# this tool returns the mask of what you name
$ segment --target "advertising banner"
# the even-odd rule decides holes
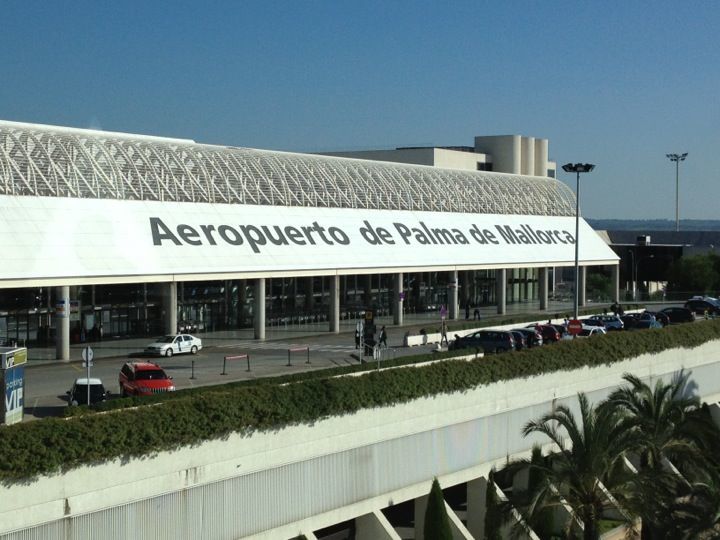
[[[442,265],[503,265],[544,266],[573,264],[575,244],[575,217],[470,214],[333,208],[292,207],[16,196],[0,196],[0,214],[4,217],[0,237],[6,255],[0,268],[0,279],[13,279],[260,272],[271,271],[432,267]],[[618,259],[602,239],[581,219],[580,262],[607,263]],[[69,306],[64,306],[64,317],[70,314]]]
[[[3,385],[5,390],[3,412],[4,424],[12,424],[22,421],[24,402],[23,398],[24,388],[24,366],[16,366],[12,368],[2,370]]]

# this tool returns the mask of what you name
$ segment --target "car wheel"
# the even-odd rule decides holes
[[[167,357],[169,357],[173,356],[173,350],[172,348],[168,348],[165,353],[166,358]]]
[[[191,351],[190,351],[192,355],[196,355],[198,351],[198,350],[197,346],[193,345],[191,348]]]

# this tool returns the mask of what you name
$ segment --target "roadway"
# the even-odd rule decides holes
[[[25,375],[24,403],[26,420],[58,415],[67,404],[67,392],[76,378],[85,377],[87,372],[82,366],[81,352],[84,346],[92,346],[95,358],[89,376],[100,378],[113,399],[119,396],[118,375],[123,364],[134,359],[149,360],[159,363],[173,380],[178,390],[237,381],[289,374],[332,367],[359,364],[360,355],[354,344],[354,321],[342,321],[340,334],[327,333],[327,322],[323,323],[268,328],[266,341],[252,340],[252,329],[200,333],[196,335],[203,340],[203,349],[196,355],[176,355],[169,358],[147,357],[142,350],[153,338],[124,339],[120,340],[106,339],[101,342],[71,346],[71,362],[54,361],[54,348],[33,348],[29,350],[29,360]],[[414,355],[432,351],[437,345],[402,346],[405,333],[418,334],[421,328],[426,328],[429,333],[437,331],[440,324],[439,315],[433,313],[407,316],[402,327],[391,326],[391,318],[376,318],[377,329],[385,323],[388,334],[388,349],[381,354],[388,358]],[[508,305],[508,313],[504,315],[537,313],[539,321],[557,314],[567,314],[570,305],[557,303],[541,313],[535,304]],[[494,306],[481,309],[482,319],[486,322],[500,317],[494,311]],[[224,356],[249,355],[249,370],[246,358],[228,360],[225,367],[226,375],[222,374]],[[288,366],[288,349],[292,350]],[[365,361],[374,361],[372,357],[366,356]]]

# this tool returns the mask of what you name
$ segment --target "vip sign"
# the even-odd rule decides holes
[[[5,370],[2,373],[5,390],[4,405],[4,420],[5,424],[12,424],[22,421],[23,415],[24,399],[24,367],[20,366]]]

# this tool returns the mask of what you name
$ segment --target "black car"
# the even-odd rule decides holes
[[[707,314],[713,316],[720,314],[720,305],[708,300],[702,299],[690,299],[685,303],[684,307],[692,311],[697,315],[703,315]]]
[[[528,348],[528,344],[526,335],[522,332],[518,330],[511,330],[511,332],[515,341],[515,350],[520,350],[526,348]]]
[[[668,318],[670,323],[678,323],[695,322],[695,313],[689,309],[681,307],[669,307],[669,308],[662,309],[660,313],[664,313]]]
[[[635,329],[640,321],[639,318],[632,315],[625,315],[620,317],[624,325],[624,330],[630,330]]]
[[[88,404],[88,392],[89,394],[89,404],[95,404],[104,401],[109,397],[110,393],[105,389],[101,380],[96,378],[77,378],[68,393],[68,404],[72,406]]]
[[[511,351],[515,349],[515,343],[512,333],[508,331],[481,330],[462,337],[458,337],[448,346],[449,350],[470,349],[477,349],[486,352],[497,353]]]

